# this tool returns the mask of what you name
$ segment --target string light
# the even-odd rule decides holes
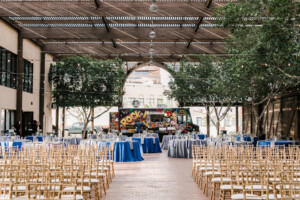
[[[153,0],[152,4],[150,6],[149,11],[155,13],[158,11],[158,8],[156,4],[155,0]]]

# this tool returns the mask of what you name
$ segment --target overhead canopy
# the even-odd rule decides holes
[[[155,62],[170,62],[177,61],[184,55],[205,54],[224,55],[222,50],[224,43],[224,39],[228,36],[228,31],[213,24],[214,17],[212,17],[214,8],[225,5],[227,1],[207,0],[193,0],[189,1],[185,0],[162,0],[156,1],[158,8],[158,13],[149,12],[149,8],[152,3],[152,0],[143,0],[139,1],[133,0],[105,0],[101,1],[97,0],[69,0],[65,1],[59,0],[24,0],[20,1],[12,0],[0,0],[0,16],[6,21],[14,26],[21,31],[23,38],[27,39],[31,39],[43,47],[44,51],[53,55],[58,58],[73,55],[87,55],[100,58],[107,58],[120,57],[127,61],[149,61],[150,57],[149,51],[151,40],[148,35],[153,28],[157,35],[153,40],[153,44],[154,54],[153,58]]]

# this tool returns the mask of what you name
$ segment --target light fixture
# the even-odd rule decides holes
[[[12,62],[10,61],[12,60],[8,59],[8,63]]]
[[[155,13],[158,11],[158,8],[156,4],[155,0],[154,0],[150,6],[149,11]]]
[[[152,48],[150,48],[149,53],[152,54],[154,53],[154,49]]]
[[[149,37],[151,38],[155,38],[156,36],[156,34],[154,30],[151,30],[150,34],[149,32]]]

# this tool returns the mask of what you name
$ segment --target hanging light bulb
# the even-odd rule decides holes
[[[150,66],[153,65],[153,61],[151,59],[149,63]]]
[[[151,38],[155,38],[156,36],[156,34],[154,30],[152,30],[149,34],[150,39]]]
[[[149,53],[152,54],[154,53],[154,49],[152,48],[150,48]]]
[[[155,13],[158,11],[158,8],[156,4],[155,0],[154,0],[150,6],[149,11]]]

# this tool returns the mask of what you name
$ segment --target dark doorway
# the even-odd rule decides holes
[[[24,137],[30,135],[34,134],[33,133],[32,129],[33,117],[33,112],[23,112],[23,117],[22,115],[23,122],[22,120],[23,128],[23,134],[22,136]]]

